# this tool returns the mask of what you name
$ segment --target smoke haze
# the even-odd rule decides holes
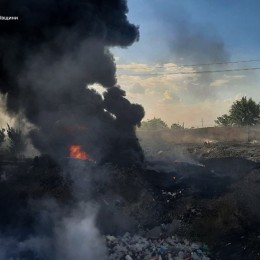
[[[160,9],[159,13],[161,24],[165,33],[165,41],[166,41],[171,55],[176,64],[201,64],[220,63],[229,61],[229,54],[222,39],[218,34],[217,29],[209,24],[203,25],[193,22],[192,18],[192,14],[189,13],[177,4],[170,4],[169,8]],[[199,74],[196,83],[187,87],[188,92],[195,98],[201,100],[208,98],[216,97],[214,91],[209,85],[214,78],[212,74],[206,73],[208,74]],[[190,67],[196,71],[211,70],[220,69],[219,64],[214,66]]]

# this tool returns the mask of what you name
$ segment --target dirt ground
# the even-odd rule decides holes
[[[192,155],[199,159],[218,158],[230,157],[241,158],[256,162],[260,162],[260,144],[256,143],[238,142],[224,142],[214,143],[206,142],[202,144],[191,144],[185,145],[188,152]]]

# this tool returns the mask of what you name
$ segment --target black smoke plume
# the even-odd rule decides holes
[[[75,1],[63,0],[41,0],[37,1],[27,0],[2,0],[0,4],[1,14],[7,16],[19,16],[19,21],[1,21],[0,26],[1,37],[0,42],[0,91],[8,96],[7,101],[8,112],[12,115],[23,113],[29,122],[36,126],[36,129],[29,134],[33,144],[40,152],[62,157],[68,156],[70,145],[79,144],[97,161],[104,162],[111,160],[116,163],[141,163],[143,159],[142,151],[135,134],[135,127],[139,125],[144,115],[143,107],[131,103],[126,99],[123,91],[117,86],[115,61],[108,48],[115,46],[127,47],[139,39],[138,27],[128,22],[127,15],[127,4],[125,0],[79,0]],[[94,83],[101,84],[105,89],[104,98],[88,86]]]

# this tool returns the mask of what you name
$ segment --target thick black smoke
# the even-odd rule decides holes
[[[10,114],[23,113],[27,119],[38,128],[31,133],[31,138],[34,146],[42,152],[60,156],[67,156],[71,144],[82,144],[84,148],[95,159],[99,161],[112,160],[117,163],[124,163],[141,162],[143,158],[142,151],[135,134],[135,128],[140,122],[144,115],[144,111],[141,106],[130,103],[124,96],[124,92],[116,86],[115,67],[114,59],[108,48],[114,46],[127,47],[139,38],[138,27],[128,22],[126,15],[128,11],[126,0],[79,0],[75,1],[63,0],[41,0],[37,1],[27,0],[1,0],[0,5],[1,14],[8,16],[19,16],[19,21],[1,21],[0,26],[0,92],[8,94],[7,107]],[[104,98],[87,86],[96,82],[107,88]]]

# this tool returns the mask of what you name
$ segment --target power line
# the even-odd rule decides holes
[[[217,70],[212,70],[200,71],[182,72],[173,72],[155,73],[144,73],[128,74],[130,76],[152,76],[169,75],[177,75],[194,74],[211,73],[229,72],[243,71],[260,70],[260,67],[256,67],[254,68],[245,68],[235,69]]]
[[[153,67],[156,68],[163,68],[180,67],[194,67],[216,65],[234,64],[242,63],[259,62],[260,60],[260,59],[254,59],[250,60],[241,60],[226,62],[219,62],[209,63],[191,64],[181,64],[179,65],[175,64],[169,65],[166,67],[162,65],[157,65]],[[140,67],[121,68],[120,68],[120,67],[117,69],[130,70],[140,69]]]
[[[169,65],[166,67],[193,67],[200,66],[217,65],[232,64],[241,63],[258,62],[260,61],[260,59],[257,59],[253,60],[241,60],[237,61],[223,62],[207,63],[195,64],[191,64],[175,65]],[[161,67],[163,67],[162,65]]]
[[[171,73],[169,71],[169,74],[192,74],[207,73],[211,73],[226,72],[244,71],[257,70],[259,70],[260,68],[260,67],[257,67],[253,68],[246,68],[234,69],[218,70],[214,70],[200,71],[184,72],[179,72],[173,73],[175,72]]]

